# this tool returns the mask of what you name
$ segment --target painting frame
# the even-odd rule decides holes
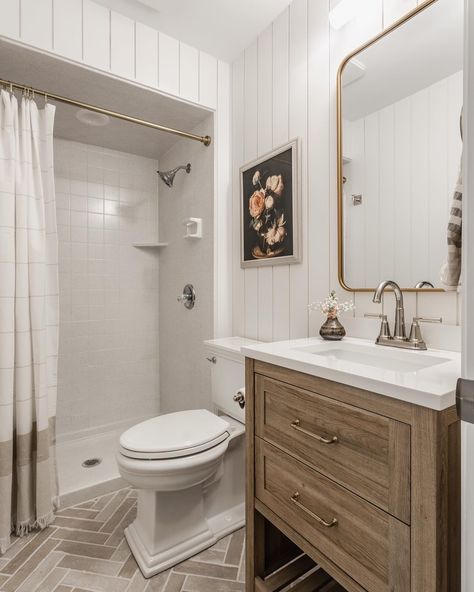
[[[285,143],[247,163],[239,168],[240,188],[240,249],[241,269],[250,268],[292,264],[301,262],[301,217],[300,163],[299,159],[300,149],[300,138],[295,138]],[[284,242],[281,246],[282,253],[278,253],[278,243],[274,243],[263,251],[264,247],[258,245],[262,243],[266,244],[264,236],[251,225],[257,220],[260,225],[260,219],[252,217],[249,206],[250,199],[259,188],[264,191],[260,181],[258,186],[253,183],[254,176],[260,167],[265,171],[270,171],[269,176],[276,175],[280,169],[278,167],[288,170],[286,175],[278,175],[282,178],[284,188],[281,198],[281,206],[283,213]],[[282,220],[281,216],[273,223],[273,228],[279,228],[278,222]],[[283,164],[278,164],[278,157],[285,159]],[[287,183],[285,176],[291,175],[291,182]],[[290,157],[290,163],[286,162],[287,152]]]

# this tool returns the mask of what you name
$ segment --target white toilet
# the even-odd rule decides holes
[[[243,389],[245,375],[244,361],[239,348],[251,341],[236,337],[205,342],[205,355],[211,366],[213,413],[205,409],[184,411],[162,415],[138,424],[122,434],[117,460],[121,476],[139,491],[138,498],[137,519],[124,531],[127,541],[144,576],[150,577],[190,557],[215,543],[219,539],[244,525],[244,454],[245,412],[236,395]]]

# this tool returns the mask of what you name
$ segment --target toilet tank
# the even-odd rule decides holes
[[[245,385],[245,358],[240,352],[240,348],[245,345],[258,343],[257,341],[238,337],[232,337],[204,341],[204,349],[211,371],[212,400],[217,410],[234,418],[243,423],[245,422],[245,412],[233,398]]]

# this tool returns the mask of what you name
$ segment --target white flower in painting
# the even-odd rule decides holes
[[[267,178],[266,185],[266,189],[272,192],[277,196],[281,197],[284,189],[283,179],[281,174],[279,175],[274,175]]]
[[[273,198],[274,197],[270,195],[266,197],[265,202],[265,208],[268,210],[272,209],[274,207],[275,199]]]
[[[260,184],[261,176],[261,175],[260,171],[257,170],[254,175],[252,181],[253,185],[255,186],[258,184]]]
[[[269,246],[272,246],[283,241],[287,233],[285,228],[286,222],[283,213],[275,222],[270,228],[265,235],[265,240]]]

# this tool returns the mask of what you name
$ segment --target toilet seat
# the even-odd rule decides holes
[[[129,458],[148,460],[173,459],[193,455],[211,449],[229,438],[230,423],[205,409],[184,411],[162,415],[143,422],[134,426],[122,434],[120,438],[120,453]]]

